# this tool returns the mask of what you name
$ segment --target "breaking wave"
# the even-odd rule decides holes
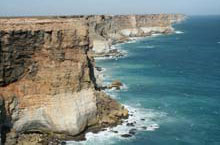
[[[175,31],[176,34],[183,34],[185,32],[179,31]]]
[[[116,141],[121,140],[131,140],[136,136],[126,137],[122,137],[122,135],[127,135],[131,133],[132,130],[133,134],[137,134],[141,132],[153,131],[159,128],[158,120],[160,120],[167,115],[166,114],[166,113],[157,112],[151,109],[146,109],[128,106],[126,104],[125,106],[129,111],[129,118],[125,120],[123,124],[112,128],[106,128],[106,130],[98,133],[91,133],[91,132],[86,134],[86,141],[82,141],[78,142],[74,141],[69,141],[65,143],[68,145],[110,145],[115,143]]]

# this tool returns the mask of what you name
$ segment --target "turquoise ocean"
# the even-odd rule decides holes
[[[120,80],[124,85],[121,91],[113,90],[107,91],[107,93],[124,105],[130,110],[131,115],[127,122],[122,125],[97,134],[90,133],[86,135],[87,141],[76,143],[73,142],[69,144],[104,145],[220,145],[220,16],[194,16],[188,18],[182,23],[174,25],[176,33],[168,35],[160,35],[138,39],[137,40],[114,46],[117,48],[126,52],[126,56],[119,58],[96,60],[97,66],[104,68],[103,74],[104,76],[104,83],[108,84],[115,80]],[[132,128],[135,133],[132,137],[126,138],[121,137],[122,134],[127,134]],[[134,123],[134,126],[127,126],[126,123]]]

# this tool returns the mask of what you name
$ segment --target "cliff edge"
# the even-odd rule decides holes
[[[186,16],[178,14],[176,15],[172,14],[168,15],[164,14],[152,14],[150,15],[128,15],[106,16],[92,16],[88,18],[89,26],[89,34],[91,41],[93,45],[93,51],[95,52],[94,56],[98,57],[99,56],[103,56],[116,55],[117,57],[117,50],[112,50],[111,47],[114,44],[125,42],[131,40],[132,37],[144,37],[159,33],[165,34],[169,34],[174,32],[174,30],[172,26],[173,24],[178,23],[184,20]]]
[[[159,32],[167,33],[172,31],[171,23],[182,20],[182,15],[145,15],[141,16],[84,16],[62,17],[41,17],[19,18],[0,18],[0,86],[1,108],[2,134],[2,141],[6,144],[24,144],[23,140],[29,141],[24,135],[25,133],[32,140],[27,144],[47,144],[42,135],[53,137],[56,136],[64,139],[68,136],[73,138],[84,132],[90,128],[99,128],[116,125],[121,123],[122,119],[128,117],[128,111],[121,105],[102,92],[96,82],[94,71],[95,63],[93,57],[104,53],[109,53],[111,45],[117,43],[125,41],[134,36],[147,36]],[[41,134],[38,138],[42,139],[32,139],[39,135]]]

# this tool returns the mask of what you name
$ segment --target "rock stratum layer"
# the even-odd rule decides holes
[[[49,133],[64,134],[73,136],[78,135],[84,131],[89,127],[115,125],[119,123],[121,119],[127,117],[128,113],[126,109],[103,93],[96,84],[96,80],[94,73],[94,68],[95,64],[93,56],[97,54],[109,53],[111,45],[117,43],[126,41],[131,37],[137,37],[148,36],[154,33],[169,33],[173,30],[170,24],[183,20],[183,15],[144,15],[140,16],[84,16],[62,17],[41,17],[19,18],[0,18],[0,86],[1,126],[8,129],[9,134],[13,132],[15,138],[24,133]],[[19,142],[10,142],[10,139],[4,138],[5,144],[19,144]],[[3,134],[7,133],[2,130]]]

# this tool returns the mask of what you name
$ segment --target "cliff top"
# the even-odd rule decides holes
[[[86,24],[84,20],[86,19],[79,17],[64,18],[66,19],[60,18],[55,18],[44,17],[40,18],[36,17],[19,17],[15,18],[1,18],[0,21],[0,30],[22,30],[26,29],[31,30],[39,30],[37,29],[51,30],[62,29],[62,28],[66,29],[75,27],[81,27],[86,25]]]
[[[33,16],[27,17],[0,17],[0,30],[17,30],[24,29],[33,30],[44,29],[49,30],[60,29],[64,28],[67,29],[74,26],[79,27],[83,26],[81,25],[86,25],[86,21],[85,20],[91,17],[104,17],[117,18],[124,17],[122,18],[131,17],[145,17],[150,19],[159,18],[163,18],[167,19],[167,18],[176,20],[178,18],[183,20],[185,16],[181,14],[147,14],[145,15],[84,15],[64,16]]]
[[[106,15],[102,14],[100,15],[62,15],[58,16],[60,15],[56,16],[55,15],[53,16],[54,15],[50,16],[0,16],[0,19],[13,19],[26,18],[30,18],[45,19],[55,19],[70,18],[80,18],[87,17],[102,16],[151,16],[166,15],[181,16],[186,16],[183,14],[132,14],[128,15],[130,14],[126,15],[127,14],[115,15],[108,14]]]

